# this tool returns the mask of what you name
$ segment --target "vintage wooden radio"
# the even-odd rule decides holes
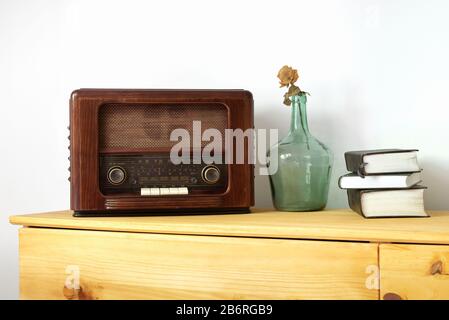
[[[243,90],[142,90],[120,89],[81,89],[73,92],[70,101],[70,163],[71,207],[75,215],[114,215],[156,213],[247,212],[254,203],[254,167],[250,160],[251,149],[249,135],[244,139],[244,163],[236,163],[235,158],[241,150],[236,150],[237,144],[224,144],[225,137],[234,131],[244,132],[253,128],[253,100],[250,92]],[[184,133],[193,140],[187,153],[182,150],[176,153],[183,161],[172,161],[174,147],[179,147],[181,139],[173,140],[173,132]],[[221,135],[224,139],[211,138],[207,131]],[[212,140],[215,147],[211,149]]]

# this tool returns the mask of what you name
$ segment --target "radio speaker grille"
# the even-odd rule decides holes
[[[185,129],[189,132],[191,139],[193,132],[193,121],[201,121],[201,127],[202,133],[209,128],[213,128],[218,130],[224,135],[224,131],[228,125],[228,121],[227,108],[223,105],[218,103],[198,104],[130,104],[112,103],[101,106],[99,112],[99,143],[100,151],[115,150],[122,150],[126,151],[139,150],[163,150],[171,148],[176,142],[170,141],[170,135],[173,130],[178,128]],[[203,146],[209,142],[202,142]]]

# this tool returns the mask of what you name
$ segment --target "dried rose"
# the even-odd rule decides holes
[[[279,80],[280,78],[280,83],[281,87],[287,86],[288,90],[284,95],[284,104],[290,107],[291,103],[291,97],[296,96],[309,95],[307,92],[303,91],[297,86],[295,84],[299,77],[297,70],[285,65],[279,70],[278,75]]]
[[[280,83],[281,87],[292,85],[299,79],[298,71],[286,65],[279,70],[278,75],[279,80],[280,78]]]

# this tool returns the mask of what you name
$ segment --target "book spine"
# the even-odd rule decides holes
[[[353,211],[366,218],[363,213],[361,202],[361,191],[356,189],[348,189],[347,192],[348,198],[348,202],[350,207]]]
[[[340,176],[338,180],[338,185],[340,189],[343,189],[341,185],[341,181],[344,176]]]
[[[361,177],[363,178],[366,174],[365,169],[366,162],[365,164],[363,161],[364,154],[347,152],[346,154],[345,152],[345,157],[346,167],[348,171],[355,173]]]

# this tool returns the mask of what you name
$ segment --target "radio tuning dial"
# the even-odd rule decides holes
[[[126,173],[124,169],[120,167],[116,166],[109,169],[107,177],[109,182],[114,185],[119,185],[121,184],[125,181],[126,177]]]
[[[216,167],[212,165],[211,165],[204,167],[202,171],[202,177],[203,181],[209,184],[214,184],[218,182],[220,178],[220,170]]]

